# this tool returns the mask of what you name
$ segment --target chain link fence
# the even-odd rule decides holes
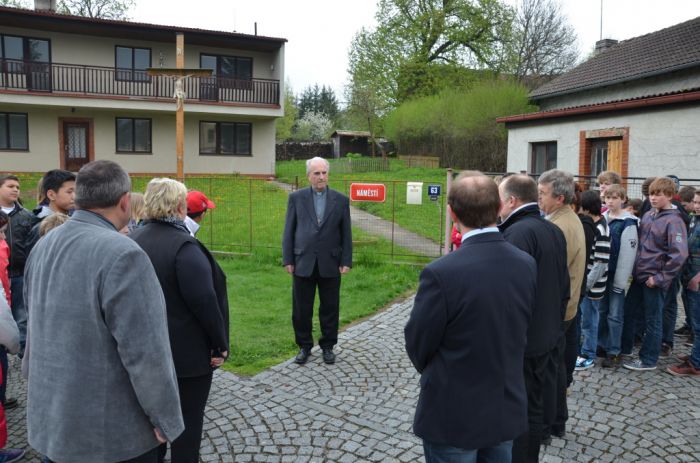
[[[367,202],[351,201],[354,232],[353,238],[357,260],[372,261],[396,260],[421,263],[441,255],[447,240],[449,248],[449,222],[446,218],[447,174],[442,182],[423,182],[419,204],[409,204],[407,200],[408,181],[394,180],[372,180],[364,177],[361,181],[331,179],[331,187],[350,197],[353,183],[384,185],[386,194],[383,202]],[[306,187],[306,179],[298,177],[291,180],[291,184],[268,180],[229,176],[186,176],[185,183],[189,189],[202,191],[216,204],[216,208],[209,211],[204,218],[198,237],[206,246],[215,251],[230,253],[281,255],[281,242],[289,192]],[[30,209],[35,207],[40,173],[19,174],[24,205]],[[640,177],[627,177],[622,180],[630,198],[642,198],[641,185],[645,179]],[[583,190],[599,189],[594,176],[574,176]],[[142,193],[152,176],[132,176],[133,191]],[[384,165],[370,165],[348,160],[353,169],[384,170]],[[700,179],[680,179],[681,185],[700,187]],[[440,186],[440,194],[432,198],[428,194],[429,186]],[[487,173],[494,178],[503,174]],[[381,163],[380,159],[369,162]]]

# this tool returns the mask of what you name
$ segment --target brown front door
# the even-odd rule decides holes
[[[63,151],[64,165],[66,170],[76,172],[85,164],[89,162],[90,123],[86,122],[64,122],[63,127]]]

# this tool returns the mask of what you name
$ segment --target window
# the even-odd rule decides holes
[[[21,73],[25,72],[24,62],[37,63],[50,63],[50,44],[49,40],[6,35],[0,35],[0,56],[5,64],[4,70],[7,72],[14,72]],[[31,71],[32,66],[28,65],[27,72]]]
[[[152,149],[151,138],[151,119],[123,118],[116,118],[116,151],[123,153],[151,153]]]
[[[151,49],[139,48],[116,46],[115,57],[115,80],[128,81],[149,82],[150,78],[147,74],[146,69],[151,67]]]
[[[540,143],[532,143],[531,164],[531,173],[536,174],[540,174],[548,170],[556,168],[557,162],[557,142],[544,142]]]
[[[227,88],[252,89],[252,76],[253,62],[252,58],[229,56],[222,56],[201,54],[200,59],[200,68],[212,69],[212,78],[218,78],[219,87]]]
[[[27,114],[19,113],[0,113],[0,150],[28,150],[28,135]]]
[[[0,62],[2,62],[2,71],[13,74],[26,74],[26,85],[29,90],[46,91],[51,90],[50,59],[50,44],[49,40],[7,35],[0,35]]]
[[[591,149],[591,166],[590,171],[591,175],[596,176],[607,169],[608,153],[608,140],[598,140],[592,142]]]
[[[206,122],[202,121],[200,124],[200,154],[248,155],[252,155],[252,124],[248,123],[214,122]]]

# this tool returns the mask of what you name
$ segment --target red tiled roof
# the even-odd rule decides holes
[[[683,69],[700,66],[700,17],[661,30],[623,41],[589,59],[575,68],[533,91],[529,97],[535,101],[554,96],[575,93],[581,91],[639,79]]]

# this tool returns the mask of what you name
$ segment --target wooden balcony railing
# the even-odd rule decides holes
[[[74,65],[55,63],[42,63],[4,59],[0,59],[0,89],[25,90],[25,91],[83,95],[138,97],[148,99],[172,99],[175,91],[174,79],[162,76],[148,76],[145,71],[94,66]],[[183,87],[186,94],[186,100],[195,101],[278,105],[280,101],[279,89],[279,81],[264,79],[232,79],[213,77],[192,77],[185,79]]]

